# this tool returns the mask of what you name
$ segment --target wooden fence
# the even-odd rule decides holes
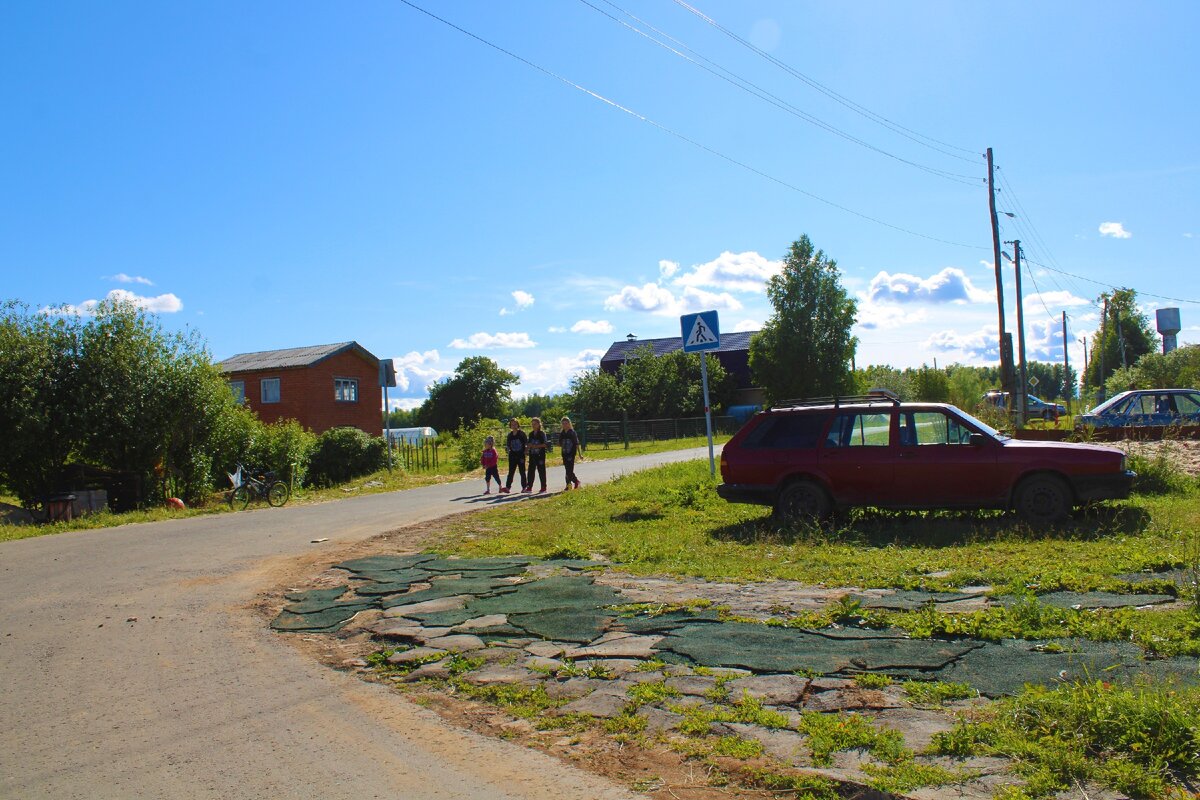
[[[683,438],[703,437],[706,433],[705,419],[701,416],[688,418],[643,420],[584,420],[581,436],[586,446],[607,449],[613,445],[626,446],[630,442],[659,441]],[[734,434],[741,425],[731,416],[714,416],[712,420],[714,434]]]

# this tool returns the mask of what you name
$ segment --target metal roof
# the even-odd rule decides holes
[[[681,336],[651,339],[639,339],[614,342],[601,359],[601,362],[624,361],[630,353],[640,347],[652,346],[654,356],[662,356],[682,349],[683,341]],[[720,334],[720,347],[707,352],[727,352],[748,350],[751,337],[759,331],[739,331]]]
[[[335,355],[348,351],[354,351],[366,361],[377,364],[380,360],[355,341],[339,343],[238,354],[219,362],[218,366],[227,373],[308,367]]]

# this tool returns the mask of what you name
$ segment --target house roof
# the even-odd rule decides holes
[[[340,353],[351,351],[367,361],[378,365],[379,359],[356,342],[352,341],[340,343],[237,354],[218,363],[223,372],[229,373],[309,367]]]
[[[652,339],[641,339],[614,342],[601,359],[601,362],[624,361],[630,353],[640,347],[652,346],[654,356],[662,356],[682,349],[682,337],[668,337]],[[740,331],[720,334],[720,347],[707,352],[731,352],[748,350],[750,339],[757,331]]]

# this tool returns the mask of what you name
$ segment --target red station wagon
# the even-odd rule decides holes
[[[1015,440],[949,404],[900,402],[893,394],[874,393],[864,396],[787,402],[755,415],[723,448],[721,459],[722,484],[716,490],[727,501],[773,505],[780,516],[824,519],[835,509],[862,506],[899,509],[1014,509],[1030,523],[1047,524],[1064,520],[1074,507],[1098,500],[1127,498],[1135,475],[1125,467],[1125,455],[1117,449],[1085,444]]]

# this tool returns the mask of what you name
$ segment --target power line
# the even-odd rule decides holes
[[[955,182],[976,185],[983,181],[983,177],[952,172],[913,161],[878,147],[812,115],[749,80],[738,75],[696,51],[676,38],[669,35],[608,0],[603,2],[679,46],[683,52],[612,15],[587,0],[578,0],[584,5],[665,50],[722,80],[764,101],[825,131],[884,156],[929,173]]]
[[[1099,285],[1110,289],[1117,290],[1123,288],[1133,288],[1131,287],[1119,287],[1113,284],[1082,276],[1076,275],[1072,273],[1050,267],[1044,264],[1027,259],[1030,263],[1034,263],[1043,268],[1054,272],[1058,272],[1067,276]],[[1147,297],[1181,303],[1200,305],[1200,300],[1195,300],[1164,296],[1142,291],[1137,289],[1132,289],[1137,295]]]
[[[794,77],[853,111],[917,143],[951,157],[977,164],[978,153],[974,150],[953,145],[925,135],[903,126],[851,100],[804,74],[726,28],[707,15],[682,0],[672,0],[678,5],[727,36],[753,52],[766,59]],[[943,148],[972,154],[975,158],[968,158]]]
[[[680,140],[736,166],[828,206],[884,227],[927,240],[958,247],[980,249],[978,245],[957,242],[921,233],[892,224],[824,198],[736,159],[674,130],[650,118],[483,38],[447,20],[408,0],[399,0],[405,5],[535,70]]]

